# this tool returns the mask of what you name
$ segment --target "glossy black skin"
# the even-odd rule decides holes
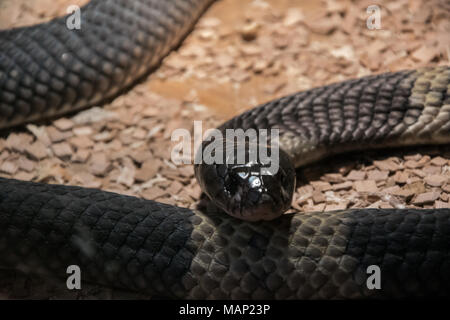
[[[213,202],[218,207],[230,215],[237,218],[249,221],[270,220],[274,219],[278,217],[290,208],[294,192],[296,179],[295,170],[289,157],[283,150],[279,149],[279,163],[277,172],[268,173],[265,169],[269,166],[263,164],[257,156],[255,161],[248,161],[249,157],[249,150],[248,145],[245,147],[246,159],[246,163],[242,164],[236,164],[234,160],[229,164],[225,159],[219,164],[216,163],[210,164],[201,163],[194,166],[196,177],[203,191]]]

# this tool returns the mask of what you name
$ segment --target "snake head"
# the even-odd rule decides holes
[[[234,161],[229,161],[230,157],[224,157],[225,161],[219,163],[215,162],[210,164],[202,163],[195,165],[195,175],[203,191],[215,205],[233,217],[248,221],[271,220],[277,218],[291,206],[296,179],[295,170],[289,157],[282,149],[278,150],[275,168],[269,169],[267,162],[263,162],[257,157],[250,157],[250,149],[247,144],[245,148],[246,160],[241,163]]]

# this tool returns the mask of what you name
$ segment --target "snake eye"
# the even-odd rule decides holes
[[[253,189],[253,188],[257,188],[261,187],[262,183],[260,178],[255,176],[250,176],[248,179],[248,183],[250,188]]]

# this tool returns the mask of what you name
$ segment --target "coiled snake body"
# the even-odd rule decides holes
[[[413,210],[365,209],[320,213],[288,214],[272,221],[250,223],[224,215],[205,213],[98,190],[58,185],[50,185],[0,178],[0,266],[65,279],[67,266],[79,265],[84,280],[161,296],[180,298],[247,298],[334,298],[447,296],[450,292],[450,209]],[[116,0],[93,0],[81,10],[82,30],[67,30],[64,17],[38,26],[0,31],[0,126],[4,128],[86,107],[113,96],[153,68],[183,37],[212,0]],[[339,152],[365,148],[450,142],[450,67],[436,67],[392,73],[352,80],[302,92],[267,103],[231,119],[221,128],[279,128],[281,146],[297,167]],[[367,285],[367,267],[377,265],[381,272],[381,290],[370,290]]]

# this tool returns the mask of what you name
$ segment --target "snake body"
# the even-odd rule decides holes
[[[165,297],[198,299],[209,298],[279,299],[448,296],[450,292],[450,209],[360,209],[320,213],[286,214],[275,220],[251,223],[216,213],[208,213],[93,189],[59,185],[51,185],[0,178],[0,266],[65,280],[68,265],[79,265],[84,280]],[[82,30],[67,30],[63,17],[41,25],[0,32],[0,127],[5,128],[25,122],[58,115],[94,104],[116,94],[157,65],[170,50],[179,43],[211,1],[193,0],[160,1],[156,0],[94,0],[82,8]],[[272,101],[242,114],[225,123],[221,128],[280,128],[280,145],[297,167],[336,153],[364,148],[450,142],[450,67],[435,67],[366,77],[317,88]],[[377,265],[381,272],[381,288],[374,289],[367,285],[369,266]]]

